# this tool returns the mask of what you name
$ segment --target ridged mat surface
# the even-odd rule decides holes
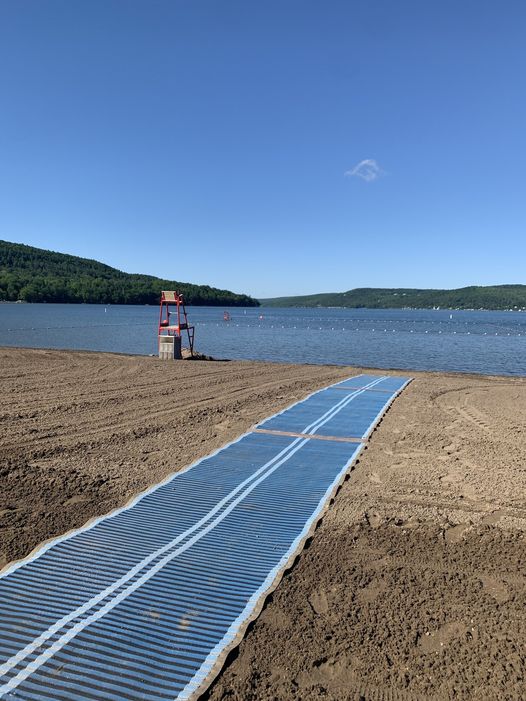
[[[258,430],[245,435],[136,499],[133,503],[43,547],[33,557],[9,567],[0,577],[0,698],[12,700],[142,700],[187,699],[196,697],[216,675],[227,653],[238,640],[317,521],[326,504],[361,449],[362,442],[343,442],[342,438],[364,438],[409,378],[362,375],[324,389],[260,424]],[[309,434],[312,438],[283,435],[278,432]],[[315,436],[337,437],[341,440],[318,440]]]

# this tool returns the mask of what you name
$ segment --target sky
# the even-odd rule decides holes
[[[0,0],[0,238],[99,260],[122,270],[211,285],[261,297],[341,291],[359,287],[457,287],[475,284],[525,283],[526,237],[526,4],[521,0],[263,0]]]

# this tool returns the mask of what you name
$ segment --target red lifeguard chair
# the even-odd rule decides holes
[[[172,357],[178,358],[182,356],[180,350],[182,339],[182,332],[186,331],[190,353],[193,356],[195,326],[189,324],[183,299],[183,295],[175,291],[162,291],[161,293],[158,335],[159,339],[159,355],[164,358],[168,356],[161,355],[161,351],[166,352],[169,345],[173,346]],[[174,341],[178,339],[179,352],[177,352]]]

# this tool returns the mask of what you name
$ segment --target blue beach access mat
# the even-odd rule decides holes
[[[42,547],[34,555],[6,569],[0,576],[0,699],[23,701],[117,701],[193,699],[203,692],[220,670],[228,652],[239,642],[249,622],[258,615],[264,601],[304,543],[374,427],[410,378],[361,375],[326,388],[261,423],[251,432],[136,498],[132,503]]]

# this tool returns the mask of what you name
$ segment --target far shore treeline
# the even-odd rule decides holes
[[[473,286],[451,290],[398,288],[357,288],[341,293],[329,293],[301,296],[260,299],[261,305],[272,307],[335,307],[381,309],[399,309],[404,308],[427,309],[442,308],[446,309],[495,310],[526,310],[526,285],[500,285],[498,286]]]
[[[356,288],[345,292],[274,298],[257,300],[249,296],[207,286],[157,278],[153,276],[126,273],[94,260],[0,240],[0,302],[98,303],[103,304],[158,304],[161,291],[167,289],[177,290],[182,293],[187,304],[195,305],[256,307],[260,305],[271,307],[329,307],[383,309],[420,308],[511,310],[526,310],[526,285],[471,286],[452,290],[399,288]]]
[[[259,302],[250,296],[208,286],[165,280],[146,275],[125,273],[97,261],[0,240],[0,301],[10,301],[64,303],[141,304],[158,304],[161,290],[176,290],[183,294],[185,303],[191,305],[234,306],[258,306]]]

